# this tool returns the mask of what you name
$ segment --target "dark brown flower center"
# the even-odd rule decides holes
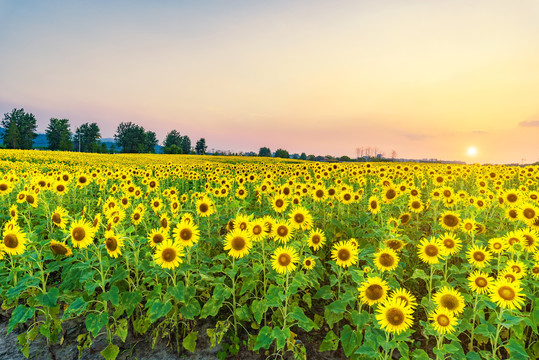
[[[252,228],[252,232],[254,235],[258,235],[262,233],[262,227],[260,225],[256,225]]]
[[[533,209],[529,208],[525,208],[523,212],[524,217],[529,220],[535,218],[536,214],[536,213]]]
[[[276,231],[277,233],[280,237],[284,237],[288,235],[288,231],[289,232],[287,227],[283,225],[279,225]]]
[[[246,246],[247,242],[246,242],[245,238],[244,238],[240,236],[235,236],[231,241],[231,246],[234,250],[239,251],[243,250]]]
[[[296,223],[300,224],[304,222],[305,218],[303,214],[299,213],[298,213],[294,215],[294,219]]]
[[[427,256],[432,257],[438,256],[439,250],[437,246],[435,245],[430,244],[425,247],[424,251]]]
[[[106,246],[109,251],[114,252],[118,247],[118,243],[116,238],[114,237],[110,237],[106,239]]]
[[[349,249],[343,248],[339,250],[337,254],[338,259],[342,261],[348,261],[351,257],[351,253]]]
[[[8,189],[8,185],[4,183],[1,183],[0,186],[0,191],[6,191]]]
[[[398,326],[404,323],[405,319],[405,316],[401,309],[397,308],[390,308],[386,313],[386,318],[387,322],[394,326]]]
[[[475,280],[475,285],[480,288],[483,288],[487,286],[488,284],[488,282],[486,278],[482,277],[477,277]]]
[[[510,301],[514,300],[516,297],[516,293],[512,287],[508,286],[501,286],[498,290],[498,294],[503,300]]]
[[[445,327],[449,325],[450,324],[450,320],[448,316],[444,314],[439,314],[436,320],[439,326]]]
[[[390,200],[395,198],[396,196],[396,191],[394,189],[390,189],[388,190],[387,190],[386,194],[386,198]]]
[[[369,286],[368,286],[365,291],[365,295],[369,300],[374,301],[378,300],[384,296],[384,291],[383,287],[377,284],[373,284]]]
[[[446,226],[451,227],[455,227],[458,225],[459,221],[459,220],[456,216],[451,214],[448,214],[443,217],[443,222]]]
[[[316,234],[312,236],[311,241],[312,243],[316,245],[320,243],[321,241],[321,236],[317,234]]]
[[[284,203],[285,202],[281,199],[277,199],[275,202],[275,206],[278,208],[279,208],[283,207]]]
[[[61,222],[61,215],[58,213],[54,213],[52,216],[52,221],[56,224],[60,224]]]
[[[209,205],[205,203],[201,203],[199,207],[199,211],[202,213],[206,213],[209,209]]]
[[[277,260],[278,260],[279,265],[285,267],[289,265],[291,263],[292,259],[290,255],[286,253],[283,253],[279,255]]]
[[[17,247],[19,243],[17,236],[14,234],[8,234],[4,236],[4,245],[9,248],[13,249]]]
[[[384,253],[380,255],[379,260],[380,264],[385,267],[390,267],[394,265],[395,261],[395,259],[392,255],[387,253]]]
[[[451,294],[444,294],[440,299],[440,304],[441,306],[446,308],[449,310],[453,311],[458,308],[459,304],[459,301],[457,297]]]
[[[478,262],[480,262],[484,261],[486,257],[484,252],[480,251],[477,251],[473,253],[473,259]]]
[[[454,240],[450,238],[447,238],[443,240],[443,242],[444,246],[448,249],[453,249],[455,246],[456,245]]]
[[[81,241],[85,238],[86,234],[86,232],[84,228],[79,226],[80,227],[75,227],[72,232],[72,236],[75,241]]]
[[[33,204],[35,202],[35,198],[31,195],[27,195],[26,198],[26,202],[30,204]]]
[[[167,248],[165,249],[164,249],[161,256],[164,261],[167,262],[171,262],[175,260],[177,255],[176,252],[176,250],[172,248]]]
[[[152,242],[156,244],[158,244],[162,242],[163,242],[164,238],[162,234],[158,233],[156,234],[152,237]]]
[[[66,255],[68,251],[68,249],[64,246],[60,244],[52,244],[50,245],[51,251],[52,251],[56,254],[61,255]]]
[[[192,233],[191,229],[187,228],[185,228],[181,230],[179,234],[181,239],[185,241],[187,241],[191,240],[193,234]]]
[[[518,200],[518,196],[515,194],[513,193],[511,193],[507,195],[507,200],[512,203],[517,201]]]

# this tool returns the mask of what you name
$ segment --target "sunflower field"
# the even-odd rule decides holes
[[[18,338],[21,353],[29,357],[29,343],[43,336],[50,345],[63,343],[63,323],[77,319],[83,324],[77,338],[80,355],[100,336],[109,344],[100,352],[104,359],[116,359],[128,334],[164,340],[181,355],[195,351],[199,337],[208,336],[212,347],[221,344],[220,359],[251,353],[253,357],[305,359],[319,352],[335,358],[366,359],[460,359],[539,358],[539,298],[535,297],[539,274],[539,166],[518,167],[405,163],[324,163],[266,158],[160,155],[108,155],[8,150],[0,150],[0,224],[3,230],[0,245],[0,317],[8,317],[7,333],[24,328]]]

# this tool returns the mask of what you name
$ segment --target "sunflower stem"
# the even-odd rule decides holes
[[[476,294],[474,294],[474,300],[473,313],[471,322],[472,326],[471,333],[470,342],[469,351],[473,351],[473,343],[474,337],[475,323],[476,311],[478,300],[478,295]]]
[[[232,267],[234,276],[232,278],[231,276],[232,283],[232,287],[233,305],[233,309],[234,329],[234,333],[237,338],[237,326],[236,307],[236,283],[235,279],[236,277],[236,273],[234,272],[235,264],[235,259],[233,256],[232,263]]]
[[[501,330],[501,319],[502,321],[503,308],[500,308],[500,313],[498,314],[497,321],[497,327],[495,336],[493,341],[492,352],[493,358],[496,358],[496,354],[498,349],[498,340]]]

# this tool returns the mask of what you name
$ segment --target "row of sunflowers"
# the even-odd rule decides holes
[[[9,316],[8,333],[25,326],[18,338],[22,354],[29,356],[29,344],[41,335],[51,344],[63,343],[63,323],[83,320],[85,331],[77,336],[81,356],[99,336],[108,339],[100,354],[106,359],[116,359],[128,334],[166,340],[178,353],[194,352],[201,337],[208,337],[212,346],[221,345],[219,357],[226,358],[246,351],[269,357],[304,358],[315,352],[329,352],[330,356],[355,359],[390,358],[419,359],[455,357],[472,359],[531,358],[539,357],[539,301],[534,298],[539,275],[539,167],[388,163],[328,163],[200,156],[146,155],[107,155],[3,150],[0,165],[0,220],[3,228],[0,246],[0,278],[2,310]],[[199,323],[212,324],[202,334]]]

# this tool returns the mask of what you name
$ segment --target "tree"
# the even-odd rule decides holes
[[[155,153],[155,146],[159,145],[158,144],[158,141],[155,132],[151,131],[147,131],[146,134],[146,148],[147,152],[151,153]]]
[[[74,139],[74,145],[75,151],[84,152],[97,152],[97,145],[98,141],[101,137],[100,133],[100,129],[96,123],[85,123],[78,127],[75,132]]]
[[[48,143],[49,150],[58,150],[65,151],[73,149],[73,142],[71,141],[72,133],[71,135],[69,120],[67,119],[63,119],[51,118],[48,126],[46,130],[46,135]]]
[[[121,122],[117,128],[117,132],[114,136],[117,146],[121,147],[123,153],[142,153],[155,152],[155,147],[158,143],[155,132],[150,131],[146,132],[144,128],[131,122]]]
[[[182,154],[182,149],[178,146],[174,144],[172,145],[164,148],[165,155],[166,154]]]
[[[189,154],[191,151],[191,141],[189,137],[185,135],[186,136],[182,136],[177,130],[171,130],[167,135],[165,140],[163,144],[165,149],[164,148],[164,152],[168,154],[174,153],[185,154]],[[179,153],[177,149],[172,150],[169,148],[174,145],[181,149]]]
[[[272,155],[270,148],[266,147],[261,147],[259,150],[258,156],[263,157],[271,157]]]
[[[3,119],[0,124],[3,129],[4,127],[3,142],[7,149],[33,149],[33,141],[36,136],[37,122],[34,115],[30,113],[25,113],[23,108],[19,109],[13,109],[11,113],[5,113]]]
[[[278,148],[280,149],[276,150],[275,157],[284,158],[290,158],[288,151]]]
[[[189,137],[185,135],[186,136],[182,136],[181,141],[181,147],[183,154],[189,154],[191,151],[191,141]]]
[[[302,152],[300,156],[301,161],[302,160],[306,160],[307,158],[307,157],[306,153]]]
[[[200,155],[204,155],[206,153],[207,147],[205,140],[205,138],[202,138],[197,141],[195,148],[196,153]]]

